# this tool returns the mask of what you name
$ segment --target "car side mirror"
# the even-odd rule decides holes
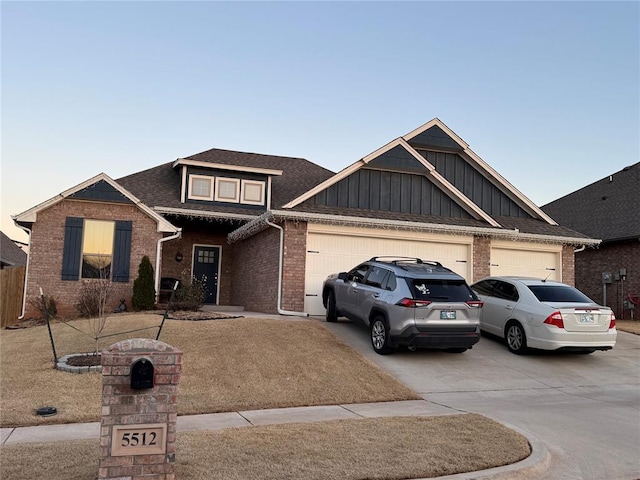
[[[348,275],[347,272],[340,272],[338,275],[338,279],[342,280],[346,280]]]

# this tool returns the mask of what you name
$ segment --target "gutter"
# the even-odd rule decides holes
[[[160,280],[160,272],[161,260],[162,244],[167,241],[177,239],[181,237],[182,233],[181,227],[175,234],[159,239],[157,243],[156,256],[155,281],[156,301],[159,294]]]
[[[30,254],[31,246],[31,229],[23,226],[18,223],[14,221],[15,225],[23,230],[28,234],[28,238],[29,252],[27,255],[27,262],[25,272],[25,280],[24,284],[23,293],[22,308],[21,313],[17,320],[23,320],[25,316],[26,312],[27,287],[28,285],[30,260],[31,256]]]
[[[284,231],[283,227],[271,222],[266,218],[264,220],[266,224],[279,230],[280,234],[279,259],[278,276],[277,306],[277,312],[281,315],[296,316],[300,316],[307,317],[310,315],[305,312],[298,312],[285,310],[281,308],[282,294],[283,263],[284,247]]]

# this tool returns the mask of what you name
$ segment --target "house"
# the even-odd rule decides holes
[[[138,266],[143,254],[152,259],[158,288],[163,277],[179,278],[184,272],[205,280],[208,304],[243,306],[247,310],[265,312],[323,314],[321,283],[329,273],[346,270],[375,255],[404,255],[438,260],[471,282],[490,274],[523,274],[574,282],[574,248],[597,245],[599,241],[558,224],[474,153],[464,141],[437,118],[392,141],[335,174],[305,159],[213,149],[114,180],[102,173],[13,218],[15,223],[30,231],[31,249],[25,298],[35,295],[40,287],[57,299],[59,311],[72,311],[80,280],[108,275],[118,287],[119,298],[130,298]]]
[[[630,307],[636,302],[635,317],[638,319],[640,304],[640,161],[542,207],[543,211],[566,226],[590,237],[602,239],[602,243],[596,248],[587,248],[577,253],[575,259],[575,276],[576,286],[591,298],[612,307],[618,318],[631,318]]]
[[[25,266],[27,262],[27,254],[11,239],[7,235],[0,231],[0,269],[3,269],[7,267]]]

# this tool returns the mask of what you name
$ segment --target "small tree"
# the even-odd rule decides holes
[[[99,342],[102,332],[107,324],[108,307],[109,302],[114,292],[115,288],[108,278],[98,278],[84,281],[80,293],[76,307],[82,316],[89,318],[89,326],[93,338],[95,342],[95,353],[97,354],[99,350]]]
[[[135,311],[154,309],[155,303],[154,271],[148,256],[144,256],[141,261],[138,271],[138,278],[134,281],[133,290],[132,305]]]

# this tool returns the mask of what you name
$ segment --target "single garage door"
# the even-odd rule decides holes
[[[325,315],[325,310],[322,304],[322,285],[328,274],[346,271],[375,256],[405,256],[438,261],[468,280],[472,278],[473,269],[472,262],[472,236],[458,236],[440,235],[383,229],[370,229],[309,224],[307,232],[307,250],[305,270],[305,311],[311,315]]]
[[[561,267],[561,260],[562,246],[546,245],[516,242],[504,243],[492,242],[490,275],[505,276],[523,276],[561,281],[562,276]]]

